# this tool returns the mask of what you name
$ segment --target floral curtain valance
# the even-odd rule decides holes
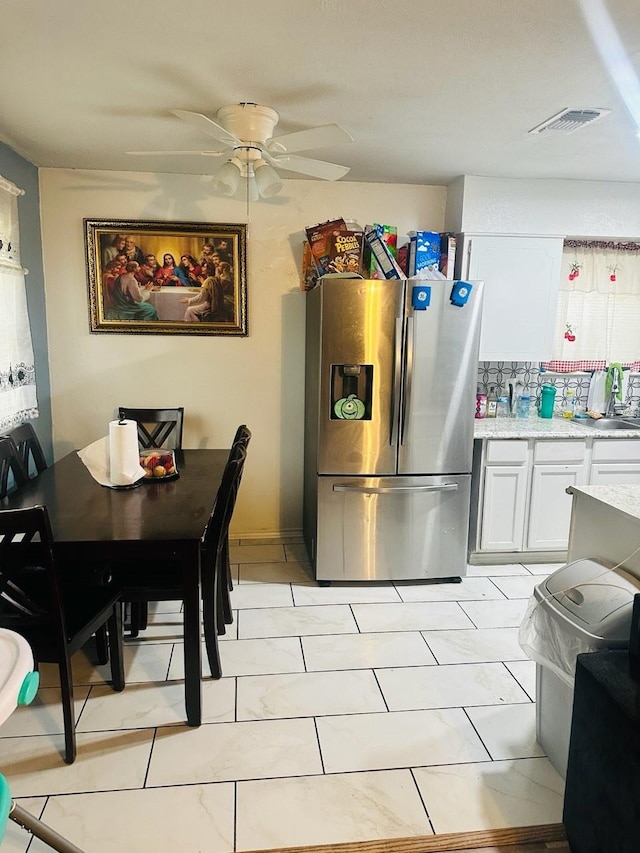
[[[640,243],[631,242],[621,243],[605,241],[589,241],[567,240],[564,245],[560,283],[560,291],[589,293],[594,292],[624,296],[640,296]]]
[[[543,367],[567,372],[598,368],[585,366],[618,362],[636,369],[640,359],[640,243],[591,240],[565,239],[561,269],[552,361],[543,362]]]
[[[17,197],[23,192],[13,184],[0,176],[0,281],[0,432],[4,431],[38,416],[34,359],[26,297],[25,274],[20,261]]]

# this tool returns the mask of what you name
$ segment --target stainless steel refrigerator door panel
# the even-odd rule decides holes
[[[426,477],[318,477],[318,524],[315,560],[317,580],[359,580],[424,579],[462,576],[466,574],[470,476],[443,476]]]
[[[402,282],[328,279],[322,282],[320,375],[319,380],[318,474],[391,474],[396,472],[397,452],[395,433],[400,392],[401,338],[404,288]],[[368,384],[367,417],[362,419],[338,419],[332,414],[339,391],[334,388],[337,366],[366,367]]]
[[[452,305],[449,298],[453,281],[418,282],[431,287],[431,301],[427,310],[414,310],[411,306],[411,288],[418,281],[408,281],[406,298],[407,328],[404,362],[405,367],[398,467],[398,474],[432,474],[444,472],[465,473],[471,471],[475,396],[477,380],[477,366],[482,307],[483,282],[474,282],[467,304],[461,307]]]

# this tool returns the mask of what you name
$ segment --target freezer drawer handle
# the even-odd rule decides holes
[[[440,485],[410,486],[380,487],[375,487],[347,484],[336,484],[332,487],[334,492],[352,492],[376,494],[384,494],[441,491],[454,491],[458,489],[458,483],[447,483]]]

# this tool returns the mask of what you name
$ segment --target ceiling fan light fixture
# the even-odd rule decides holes
[[[221,192],[227,196],[232,196],[236,193],[242,173],[242,163],[233,157],[222,165],[222,166],[215,175],[213,179],[213,185],[216,190]]]
[[[274,168],[260,158],[253,163],[253,170],[258,191],[263,198],[271,197],[279,193],[283,188],[283,183]]]

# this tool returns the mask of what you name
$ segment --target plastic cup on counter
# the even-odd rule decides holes
[[[524,394],[518,397],[517,404],[517,419],[528,419],[530,415],[530,402],[531,398],[528,394]]]

